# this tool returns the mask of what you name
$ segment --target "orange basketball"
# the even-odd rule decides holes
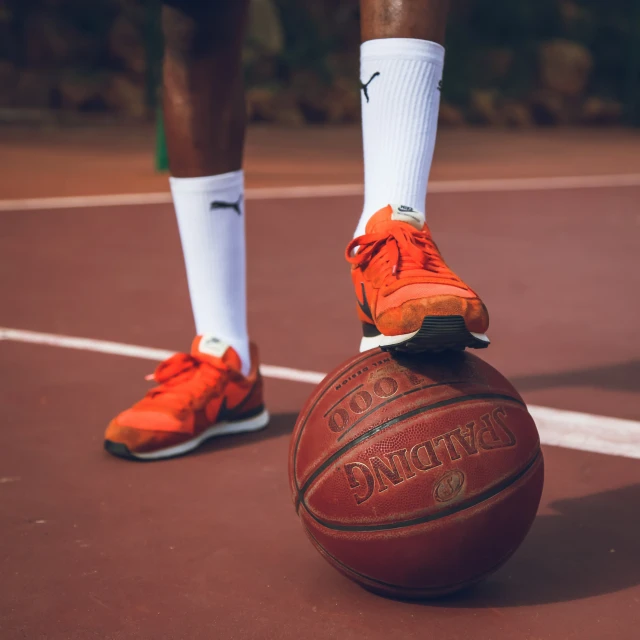
[[[536,515],[543,484],[543,461],[537,429],[520,395],[499,372],[471,353],[457,353],[403,357],[375,350],[357,355],[327,376],[308,400],[296,423],[290,447],[289,476],[296,510],[313,545],[338,571],[375,592],[402,597],[421,598],[452,592],[480,580],[502,565],[522,543]]]

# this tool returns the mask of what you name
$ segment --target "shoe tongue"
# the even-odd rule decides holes
[[[383,208],[373,215],[366,225],[366,233],[380,233],[386,231],[391,224],[395,222],[402,222],[410,225],[418,230],[422,230],[425,223],[425,214],[405,205],[396,205],[390,204]]]
[[[210,334],[204,334],[195,338],[192,344],[191,351],[191,355],[199,360],[216,364],[222,363],[228,368],[239,371],[241,370],[241,362],[237,353],[229,344],[218,338]]]

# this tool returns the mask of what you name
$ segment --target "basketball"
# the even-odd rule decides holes
[[[289,475],[295,507],[308,538],[327,561],[345,575],[372,591],[389,596],[420,599],[453,592],[475,583],[500,567],[522,543],[535,517],[543,485],[543,461],[537,429],[519,393],[499,372],[477,357],[465,352],[416,356],[395,356],[377,349],[355,356],[326,377],[306,403],[296,423],[290,446]]]

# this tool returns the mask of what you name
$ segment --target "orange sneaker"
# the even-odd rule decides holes
[[[155,460],[183,454],[197,448],[207,439],[221,435],[259,430],[267,425],[269,417],[263,403],[263,384],[258,368],[258,353],[255,345],[251,345],[252,370],[247,377],[242,376],[240,359],[235,350],[220,340],[209,335],[195,337],[190,354],[178,353],[161,363],[150,378],[159,384],[147,393],[143,399],[113,419],[106,430],[104,446],[109,453],[124,458],[140,460]]]
[[[351,241],[346,250],[346,258],[352,265],[352,276],[358,301],[358,315],[364,328],[360,351],[378,347],[409,352],[440,351],[448,349],[485,348],[490,344],[486,336],[489,320],[486,308],[476,293],[448,268],[431,236],[423,214],[405,206],[388,205],[376,213],[368,222],[365,234]]]

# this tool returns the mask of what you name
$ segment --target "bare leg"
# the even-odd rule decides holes
[[[191,177],[215,175],[241,169],[245,128],[245,112],[241,54],[248,0],[163,0],[162,19],[165,47],[163,74],[163,103],[167,143],[172,175],[178,177]]]
[[[444,43],[447,16],[449,7],[449,0],[361,0],[361,30],[362,42],[373,39],[382,38],[412,38],[432,41],[440,44]]]

